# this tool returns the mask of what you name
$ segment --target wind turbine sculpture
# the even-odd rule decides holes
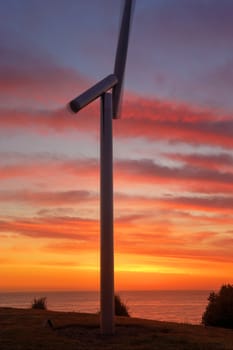
[[[109,75],[76,98],[69,103],[71,110],[76,113],[97,98],[101,97],[101,112],[100,133],[101,141],[100,154],[100,214],[100,271],[100,325],[102,334],[114,334],[115,329],[114,318],[115,313],[114,300],[114,251],[113,228],[113,189],[112,150],[112,118],[116,119],[120,117],[121,98],[122,96],[124,75],[127,53],[129,36],[134,0],[125,0],[119,35],[115,60],[114,73]]]

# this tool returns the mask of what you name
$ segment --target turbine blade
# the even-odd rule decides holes
[[[118,80],[118,82],[113,89],[113,118],[115,119],[120,117],[121,102],[123,90],[124,76],[126,62],[128,47],[129,36],[133,9],[134,8],[135,0],[125,0],[120,29],[116,54],[115,60],[114,73]]]
[[[87,105],[105,93],[110,89],[112,89],[117,83],[117,77],[113,74],[111,74],[90,88],[74,99],[69,103],[69,107],[75,114]]]

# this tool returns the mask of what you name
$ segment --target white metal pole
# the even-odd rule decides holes
[[[101,97],[101,112],[100,131],[101,137],[100,144],[101,142],[100,168],[101,166],[100,175],[100,244],[100,319],[101,333],[107,335],[114,334],[115,330],[114,318],[115,314],[114,301],[114,249],[113,226],[113,193],[112,144],[112,93],[104,93]]]

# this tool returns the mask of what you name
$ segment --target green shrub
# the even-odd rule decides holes
[[[115,295],[114,299],[115,303],[115,315],[118,316],[123,316],[130,317],[130,316],[127,305],[122,301],[119,295]]]
[[[212,326],[217,327],[228,328],[233,329],[233,285],[227,284],[229,285],[223,285],[218,293],[213,293],[215,292],[210,293],[209,298],[208,297],[209,302],[204,313],[202,317],[202,323],[207,326]]]
[[[34,299],[31,306],[32,309],[39,309],[46,310],[47,308],[47,304],[46,297],[43,297],[39,298],[34,298]]]

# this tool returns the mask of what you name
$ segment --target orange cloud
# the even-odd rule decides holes
[[[96,235],[98,228],[96,220],[78,218],[76,217],[41,217],[37,218],[31,218],[22,220],[18,219],[8,220],[0,220],[0,232],[9,232],[24,236],[35,238],[64,239],[74,239],[80,241],[91,241],[96,239]]]
[[[162,166],[148,159],[143,159],[141,160],[134,160],[120,161],[115,164],[117,181],[119,173],[119,180],[141,183],[145,182],[147,183],[156,185],[161,184],[166,184],[167,186],[171,184],[178,187],[182,186],[184,187],[196,189],[206,186],[206,190],[210,192],[213,191],[232,192],[233,186],[233,173],[223,173],[219,171],[214,171],[188,166],[172,167]]]
[[[220,117],[216,115],[211,111],[197,112],[190,107],[185,107],[177,105],[170,106],[167,102],[162,103],[156,100],[145,102],[143,99],[143,106],[139,114],[138,107],[140,100],[135,99],[134,103],[129,106],[124,113],[124,118],[120,121],[114,122],[115,137],[136,138],[138,137],[154,141],[161,140],[166,140],[170,142],[184,142],[192,144],[199,144],[219,146],[229,148],[233,146],[233,121],[231,117],[227,116]],[[50,132],[65,132],[71,130],[79,130],[79,132],[91,132],[96,134],[99,124],[97,116],[96,106],[95,104],[79,114],[78,118],[71,115],[65,110],[50,111],[24,110],[0,110],[0,127],[11,129],[30,128],[34,133],[42,132],[46,133]]]
[[[233,187],[233,174],[230,172],[223,172],[220,170],[209,169],[187,165],[168,167],[159,164],[150,159],[141,159],[137,160],[119,160],[115,161],[115,178],[117,184],[140,183],[144,183],[156,186],[163,184],[170,186],[174,189],[187,188],[192,191],[197,191],[209,193],[232,193]],[[5,180],[13,178],[33,178],[35,181],[37,173],[47,177],[47,181],[54,181],[54,173],[59,174],[60,181],[68,180],[71,176],[73,179],[79,179],[79,184],[83,178],[87,181],[88,178],[95,180],[98,179],[99,169],[98,162],[94,159],[72,159],[68,160],[62,159],[55,159],[30,161],[24,164],[20,163],[10,164],[2,164],[0,167],[0,179]],[[69,193],[71,197],[72,192]]]
[[[54,206],[59,205],[76,204],[80,203],[96,201],[97,195],[87,191],[83,190],[55,191],[40,191],[35,192],[28,190],[18,191],[0,191],[0,201],[5,202],[23,202],[35,204],[39,205]]]

